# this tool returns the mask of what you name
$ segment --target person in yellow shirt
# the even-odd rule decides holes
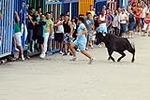
[[[90,11],[87,11],[91,13],[92,17],[93,18],[95,14],[95,9],[92,4],[91,6],[90,4]]]
[[[53,35],[52,34],[53,23],[52,19],[51,21],[52,16],[48,11],[46,14],[46,20],[45,18],[46,24],[46,32],[44,37],[44,41],[43,45],[44,43],[44,48],[43,52],[40,56],[41,58],[45,58],[45,55],[47,51],[47,47],[49,36]]]

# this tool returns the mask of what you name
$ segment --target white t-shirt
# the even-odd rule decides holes
[[[59,21],[56,23],[61,25],[57,26],[57,29],[56,33],[64,33],[64,29],[63,24],[59,24],[63,22],[61,21]]]
[[[99,17],[101,21],[105,21],[106,20],[106,16],[104,14],[103,18],[101,14]],[[105,23],[102,23],[98,26],[106,26],[106,21]]]
[[[143,10],[142,9],[142,13],[141,17],[144,18],[146,17],[146,13],[148,10],[147,6],[146,8],[145,6]]]
[[[114,27],[119,27],[118,23],[119,21],[119,16],[117,14],[115,17],[114,15],[113,26]]]
[[[128,15],[124,13],[123,15],[121,12],[119,19],[120,17],[119,21],[121,24],[125,24],[127,21],[126,20],[122,21],[121,20],[129,18],[126,16]]]

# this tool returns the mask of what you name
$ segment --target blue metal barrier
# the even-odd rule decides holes
[[[0,19],[0,40],[2,44],[0,46],[0,58],[11,54],[12,48],[12,43],[13,27],[13,21],[14,5],[14,0],[0,0],[0,9],[2,13],[2,19]]]
[[[63,7],[62,11],[65,15],[67,11],[70,11],[70,17],[77,16],[78,16],[79,11],[79,7],[78,0],[63,0]]]
[[[95,0],[96,13],[98,16],[100,14],[104,5],[107,7],[107,0]]]

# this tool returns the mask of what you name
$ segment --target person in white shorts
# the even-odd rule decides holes
[[[15,28],[14,40],[16,43],[17,44],[14,43],[15,46],[16,44],[19,49],[21,56],[21,60],[25,60],[23,52],[23,50],[21,38],[22,35],[21,30],[19,23],[20,19],[17,12],[15,12],[15,26],[14,24]]]

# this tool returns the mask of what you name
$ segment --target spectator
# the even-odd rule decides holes
[[[99,22],[99,26],[97,30],[98,33],[96,34],[107,33],[106,19],[105,10],[102,10],[101,15],[99,15],[98,22]],[[102,42],[101,44],[100,42],[99,47],[101,47]]]
[[[27,29],[26,22],[27,18],[26,20],[28,14],[27,11],[26,7],[25,4],[26,6],[25,1],[22,1],[22,4],[20,12],[20,17],[21,31],[22,35],[24,33],[25,34],[24,37],[24,41],[28,40],[27,39],[28,32]]]
[[[37,9],[37,14],[41,15],[42,13],[42,8],[39,6]]]
[[[86,22],[86,24],[85,24],[88,31],[87,40],[86,50],[88,50],[88,46],[90,45],[93,49],[92,39],[92,35],[94,28],[94,19],[93,21],[92,16],[90,12],[87,12],[85,20]]]
[[[36,22],[37,28],[36,26],[37,30],[37,42],[39,43],[40,47],[40,54],[41,52],[40,57],[40,58],[44,58],[41,56],[43,54],[44,50],[44,38],[46,31],[46,27],[45,16],[46,15],[42,14],[41,13],[39,22]]]
[[[119,35],[125,38],[126,32],[127,18],[127,16],[125,12],[125,9],[122,9],[122,12],[121,12],[119,20],[120,24],[120,32],[122,33]]]
[[[73,40],[77,39],[76,38],[76,30],[77,26],[75,20],[76,22],[76,18],[74,17],[71,19],[73,30],[72,34],[73,32]]]
[[[129,31],[129,38],[133,38],[133,34],[135,23],[136,21],[135,16],[133,12],[133,9],[129,9],[129,27],[128,25],[129,29],[128,27]]]
[[[102,10],[102,12],[100,16],[99,14],[98,23],[99,21],[99,26],[97,30],[98,33],[107,33],[106,19],[105,10]]]
[[[55,41],[59,41],[58,42],[60,46],[59,45],[60,49],[59,47],[60,51],[60,54],[63,54],[63,47],[64,33],[64,29],[63,25],[64,19],[64,14],[61,14],[60,17],[59,21],[55,22],[57,23],[53,25],[56,27],[56,31],[54,35],[55,39]]]
[[[148,32],[148,34],[149,38],[150,36],[150,5],[147,12],[146,11],[146,16],[144,20],[144,25],[142,31],[145,32],[141,35],[144,36],[146,35],[144,34]]]
[[[111,33],[112,21],[113,20],[111,15],[110,14],[110,10],[108,8],[106,11],[106,19],[107,31],[109,33]]]
[[[36,40],[36,36],[37,32],[36,34],[37,31],[35,27],[36,21],[36,17],[34,13],[34,9],[32,8],[33,7],[29,8],[28,23],[28,50],[34,52],[34,41]]]
[[[146,13],[148,9],[147,5],[143,2],[142,7],[143,11],[142,9],[141,20],[142,24],[141,22],[142,25],[141,26],[143,29],[144,21],[145,16],[146,18]]]
[[[95,14],[95,9],[92,4],[91,6],[90,4],[90,10],[87,12],[90,12],[92,16],[92,20]]]
[[[119,22],[119,18],[118,11],[116,9],[114,15],[114,21],[113,19],[112,25],[114,32],[113,34],[117,35],[118,37],[119,35],[119,25],[120,27]]]
[[[21,37],[22,35],[20,25],[19,23],[20,19],[18,14],[15,10],[15,23],[14,28],[15,26],[15,30],[14,39],[13,37],[14,41],[14,44],[16,48],[18,46],[20,53],[21,57],[21,61],[22,59],[24,62],[25,58],[24,57],[22,44]]]
[[[140,27],[141,29],[140,25],[141,27],[140,22],[141,18],[142,10],[139,3],[138,2],[137,6],[134,7],[135,14],[136,22],[135,28],[136,26],[136,32],[140,32]]]
[[[52,28],[53,24],[53,21],[51,20],[52,16],[48,11],[46,14],[46,21],[45,19],[46,23],[46,32],[44,36],[44,48],[43,52],[40,56],[41,58],[45,58],[46,50],[47,52],[47,47],[49,36],[52,36],[52,32],[53,28],[52,30],[53,26]]]
[[[64,31],[64,43],[65,47],[64,54],[62,55],[67,55],[68,52],[69,54],[69,47],[72,40],[72,36],[73,32],[72,34],[73,29],[71,21],[69,20],[69,16],[67,15],[66,14],[65,19],[63,23]]]

